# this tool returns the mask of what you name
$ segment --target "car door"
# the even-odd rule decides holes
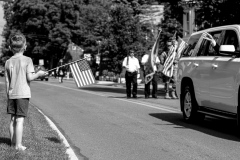
[[[234,54],[232,55],[222,55],[222,57],[220,53],[220,56],[215,56],[211,64],[211,75],[209,92],[210,104],[209,102],[210,107],[218,110],[230,112],[235,113],[237,113],[237,98],[238,88],[239,88],[236,83],[238,75],[240,71],[239,69],[240,67],[240,58],[234,58]],[[226,30],[224,36],[223,43],[221,44],[227,45],[231,44],[230,40],[233,36],[236,40],[234,45],[236,50],[235,52],[240,54],[239,43],[239,36],[236,31],[232,30]]]
[[[209,96],[209,86],[210,68],[210,63],[211,59],[205,55],[205,51],[207,46],[206,40],[202,39],[201,36],[204,33],[200,33],[190,37],[188,44],[191,48],[185,52],[189,53],[186,55],[191,55],[191,60],[185,62],[187,63],[183,66],[188,66],[185,72],[187,72],[186,75],[192,79],[195,93],[195,96],[197,101],[200,106],[205,104],[208,100]]]
[[[196,53],[196,57],[194,63],[193,61],[193,65],[195,68],[193,76],[192,74],[193,84],[194,82],[195,96],[197,101],[200,106],[204,106],[208,104],[209,102],[209,81],[211,77],[211,63],[214,57],[212,57],[207,54],[206,53],[207,48],[209,47],[209,43],[207,40],[203,40],[198,51],[198,53]]]

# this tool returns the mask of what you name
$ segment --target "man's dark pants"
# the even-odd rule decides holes
[[[131,97],[131,87],[132,89],[131,85],[133,84],[132,94],[133,96],[137,96],[137,72],[130,72],[126,71],[125,77],[126,81],[126,87],[127,97]]]
[[[157,83],[158,79],[158,75],[156,72],[153,76],[153,78],[149,83],[145,84],[145,92],[144,90],[145,94],[145,97],[149,97],[150,95],[150,85],[152,81],[152,97],[157,97],[157,90],[158,84]],[[144,71],[144,73],[144,78],[146,75]]]

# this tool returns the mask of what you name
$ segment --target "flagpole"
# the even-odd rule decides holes
[[[68,63],[57,67],[49,70],[45,72],[49,72],[57,69],[58,68],[66,66],[80,61],[87,59],[88,57],[81,59]]]

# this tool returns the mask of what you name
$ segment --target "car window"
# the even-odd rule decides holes
[[[235,31],[233,30],[226,30],[225,36],[224,38],[223,45],[234,45],[235,49],[235,53],[236,52],[240,53],[239,40],[237,35]]]
[[[207,40],[203,40],[200,46],[200,48],[197,54],[197,56],[215,56],[219,54],[217,52],[211,44],[211,42]],[[218,31],[214,32],[209,32],[215,40],[218,45],[219,45],[220,42],[219,42],[222,31]]]
[[[207,51],[209,47],[210,43],[209,41],[205,40],[203,40],[200,46],[199,52],[198,52],[197,56],[207,56]]]
[[[183,53],[183,55],[181,56],[185,57],[192,56],[192,55],[194,51],[194,49],[198,41],[201,36],[201,32],[200,34],[198,34],[191,36],[188,42],[188,46]]]

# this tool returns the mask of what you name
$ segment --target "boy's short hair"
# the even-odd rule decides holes
[[[20,52],[22,50],[26,43],[26,39],[24,35],[20,33],[17,33],[13,35],[10,37],[10,47],[13,52]]]

